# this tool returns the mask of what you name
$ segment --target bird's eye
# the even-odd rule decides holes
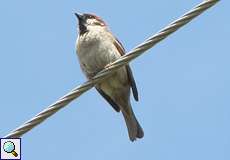
[[[93,16],[91,15],[89,15],[89,18],[93,18]]]

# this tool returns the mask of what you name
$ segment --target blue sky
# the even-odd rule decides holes
[[[132,105],[138,119],[143,127],[145,134],[144,138],[133,143],[129,141],[125,124],[121,114],[115,113],[102,97],[93,89],[84,94],[68,106],[22,137],[22,145],[23,159],[44,160],[52,159],[61,160],[90,159],[101,160],[130,159],[134,160],[147,159],[174,160],[201,160],[205,159],[214,160],[230,160],[230,131],[229,127],[230,101],[229,49],[230,23],[227,19],[230,1],[222,1],[168,38],[131,63],[132,68],[139,91],[140,99],[138,103],[132,99]],[[81,1],[73,0],[65,1],[49,0],[31,1],[27,0],[15,1],[9,0],[0,2],[0,17],[1,21],[0,32],[0,71],[1,75],[0,84],[0,106],[1,110],[0,121],[0,137],[5,135],[25,121],[29,119],[72,89],[86,80],[80,69],[75,52],[75,42],[77,34],[77,22],[73,13],[77,11],[94,13],[102,17],[107,23],[112,31],[124,45],[127,51],[131,49],[200,2],[202,0],[146,1]]]

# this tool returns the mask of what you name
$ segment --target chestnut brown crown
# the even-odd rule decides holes
[[[86,33],[88,29],[89,26],[106,26],[106,23],[99,17],[93,14],[89,14],[87,13],[83,14],[75,13],[76,17],[77,17],[79,22],[78,25],[79,23],[79,28],[80,34]]]

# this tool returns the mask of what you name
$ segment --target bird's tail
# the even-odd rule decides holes
[[[122,113],[124,117],[128,131],[129,137],[131,141],[137,140],[135,139],[137,138],[142,138],[144,135],[143,129],[142,128],[137,120],[133,111],[131,107],[130,102],[126,108],[126,110],[122,110]]]

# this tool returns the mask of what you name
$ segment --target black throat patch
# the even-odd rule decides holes
[[[87,32],[88,32],[87,28],[84,24],[80,23],[79,24],[79,34],[82,35]]]

